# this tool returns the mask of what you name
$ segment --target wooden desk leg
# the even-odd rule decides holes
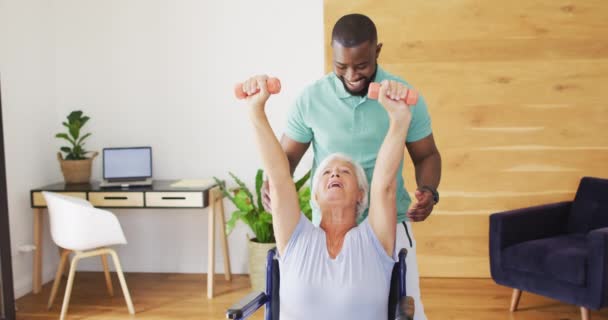
[[[219,222],[220,228],[219,226],[222,248],[223,250],[224,268],[225,279],[228,281],[231,281],[231,270],[229,254],[227,239],[226,232],[226,226],[224,212],[223,198],[223,194],[219,193],[217,199],[217,211]]]
[[[34,253],[33,266],[33,293],[37,294],[41,291],[42,281],[42,256],[43,252],[42,248],[43,226],[43,208],[33,208],[34,218],[34,223],[33,227],[34,239],[34,244],[36,248]]]
[[[213,298],[214,275],[215,259],[215,215],[216,191],[217,187],[210,190],[209,193],[210,197],[209,201],[208,224],[208,264],[207,287],[207,295],[209,299]]]

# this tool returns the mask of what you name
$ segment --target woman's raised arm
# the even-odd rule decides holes
[[[286,246],[300,218],[300,210],[297,192],[291,174],[288,160],[268,121],[265,111],[265,105],[270,95],[266,84],[267,76],[254,76],[243,83],[243,91],[247,96],[247,101],[249,105],[249,114],[259,152],[268,181],[272,200],[273,226],[277,247],[279,254],[283,254]]]
[[[377,156],[372,180],[370,194],[369,223],[376,236],[380,241],[389,256],[393,255],[396,233],[396,177],[405,152],[405,141],[411,119],[411,113],[409,108],[401,98],[405,97],[408,89],[402,84],[395,81],[383,81],[379,93],[379,103],[388,111],[390,126]]]

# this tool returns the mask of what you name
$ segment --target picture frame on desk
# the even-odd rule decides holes
[[[16,317],[13,286],[13,278],[11,255],[8,203],[7,194],[6,175],[3,128],[2,111],[2,103],[1,84],[0,87],[0,271],[1,275],[0,286],[0,319],[14,320]]]

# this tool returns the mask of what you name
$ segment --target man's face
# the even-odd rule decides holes
[[[376,64],[382,44],[378,44],[367,41],[357,46],[348,48],[343,46],[337,41],[332,41],[333,57],[333,69],[335,73],[342,82],[347,92],[353,95],[363,96],[367,94],[368,87],[376,70]]]

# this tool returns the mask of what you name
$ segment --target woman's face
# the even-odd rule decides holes
[[[354,167],[350,162],[340,159],[334,159],[327,164],[327,166],[318,171],[320,175],[316,189],[316,199],[321,209],[328,206],[356,206],[362,200],[363,194],[359,187]]]

